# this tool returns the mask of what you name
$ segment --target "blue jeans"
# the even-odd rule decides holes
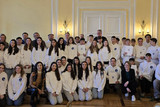
[[[14,105],[15,106],[20,106],[22,104],[24,96],[25,93],[23,92],[19,97],[18,99],[14,101],[12,100],[8,97],[7,100],[7,104],[10,106]]]
[[[94,99],[99,98],[97,99],[102,99],[104,94],[104,90],[102,90],[98,92],[98,88],[92,88],[92,94]]]

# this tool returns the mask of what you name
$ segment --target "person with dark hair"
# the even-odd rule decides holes
[[[68,40],[70,36],[70,34],[71,33],[67,32],[66,31],[65,36],[64,44],[67,45]]]
[[[6,35],[4,34],[0,34],[0,42],[3,42],[5,45],[5,49],[8,48],[9,45],[8,44],[6,41]]]
[[[108,81],[106,81],[110,84],[109,85],[107,88],[107,83],[105,87],[105,92],[108,90],[106,89],[110,87],[114,87],[112,88],[116,89],[117,93],[120,94],[120,90],[121,86],[120,88],[121,81],[121,77],[122,79],[121,74],[121,69],[118,65],[117,67],[116,60],[113,56],[110,60],[110,65],[105,69],[107,70],[105,70],[107,75]]]
[[[92,61],[93,68],[94,66],[95,68],[96,64],[97,60],[98,62],[98,56],[99,50],[97,45],[97,41],[95,40],[94,39],[87,53],[87,56],[91,57]]]
[[[102,47],[104,40],[102,43],[102,37],[100,36],[96,39],[98,39],[97,42],[98,40],[97,45],[99,49]],[[106,38],[106,40],[107,40],[107,39]]]
[[[80,37],[78,36],[76,36],[75,39],[75,44],[78,45],[79,45],[80,41]]]
[[[73,100],[78,101],[78,95],[76,91],[77,85],[77,81],[78,83],[76,76],[75,77],[75,72],[73,71],[72,64],[67,64],[67,65],[63,73],[61,74],[63,79],[62,80],[63,88],[63,92],[67,98],[69,102],[72,102]]]
[[[97,36],[93,39],[96,40],[98,43],[98,37],[102,37],[102,41],[103,43],[105,39],[106,41],[106,37],[102,36],[102,30],[100,29],[97,30]]]
[[[54,38],[51,42],[51,45],[50,46],[47,50],[45,58],[45,65],[47,69],[48,72],[50,66],[52,62],[54,62],[58,59],[59,53],[57,42]]]
[[[5,72],[5,65],[2,63],[0,63],[0,87],[1,85],[0,90],[0,103],[1,107],[5,107],[6,105],[6,91],[8,83],[8,78],[6,73]]]
[[[62,60],[61,59],[57,59],[56,62],[58,66],[59,73],[61,76],[61,73],[65,70],[63,69],[62,68]]]
[[[133,39],[131,39],[131,46],[135,47],[136,45],[136,41],[133,37]]]
[[[87,100],[85,101],[90,101],[92,98],[92,92],[91,92],[93,80],[92,77],[92,73],[89,72],[87,62],[83,61],[85,62],[82,62],[81,66],[82,70],[79,71],[78,76],[78,83],[79,91],[78,89],[79,96],[79,100],[82,101]]]
[[[46,50],[45,46],[42,41],[43,41],[41,37],[39,37],[36,39],[36,43],[35,46],[32,51],[31,58],[32,64],[34,65],[38,62],[40,61],[41,62],[44,64],[45,64],[45,60]]]
[[[77,55],[77,46],[74,41],[73,37],[69,37],[68,40],[66,48],[66,53],[68,57],[68,60],[67,61],[72,64],[73,62],[74,57],[78,56]]]
[[[116,38],[116,43],[119,44],[120,39],[117,37]]]
[[[103,43],[103,44],[100,50],[99,51],[99,59],[106,68],[109,64],[109,62],[111,55],[111,50],[109,45],[108,40],[105,40]]]
[[[28,33],[27,32],[23,32],[22,34],[23,40],[22,39],[22,44],[25,44],[26,40],[28,37]]]
[[[81,67],[80,60],[78,57],[75,57],[73,61],[73,69],[75,73],[75,76],[78,77],[78,73],[81,71]]]
[[[138,68],[136,64],[135,63],[135,59],[134,58],[130,58],[129,60],[131,67],[131,69],[134,69],[135,73],[136,80],[139,81],[137,80],[139,76]]]
[[[130,58],[134,57],[134,50],[133,46],[130,46],[130,39],[126,39],[126,43],[125,46],[123,46],[121,53],[121,54],[123,65],[127,60],[128,62]]]
[[[61,37],[60,37],[57,44],[58,44],[59,54],[59,58],[62,58],[60,57],[65,56],[67,58],[68,57],[66,53],[66,46],[64,42],[64,39]]]
[[[53,39],[54,39],[54,34],[48,34],[48,39],[45,43],[47,48],[49,48]]]
[[[146,56],[146,61],[142,62],[139,67],[139,73],[141,88],[141,96],[143,96],[143,97],[150,92],[150,90],[152,83],[151,85],[152,81],[152,79],[155,69],[156,71],[156,66],[151,60],[152,58],[150,53],[147,53]]]
[[[144,61],[145,59],[145,55],[147,50],[145,46],[143,46],[143,38],[138,38],[138,45],[135,46],[135,60],[138,64],[136,64],[139,65],[139,62],[140,63]]]
[[[41,35],[37,32],[36,31],[33,35],[34,39],[32,42],[32,45],[34,48],[37,43],[37,40],[40,36]],[[43,44],[45,48],[46,46],[46,45],[44,41],[42,39],[42,44]]]
[[[124,68],[126,69],[122,70],[121,74],[122,76],[122,90],[125,94],[125,97],[128,97],[130,92],[131,95],[131,101],[136,101],[135,93],[136,91],[136,84],[135,77],[135,73],[133,69],[131,69],[131,65],[130,65],[129,61],[126,61],[124,64]]]
[[[77,51],[78,55],[77,55],[79,58],[81,63],[82,62],[85,60],[86,56],[86,48],[87,48],[85,44],[85,39],[83,38],[80,39],[80,44],[76,47],[78,47],[78,53]]]
[[[5,44],[2,42],[0,42],[0,63],[4,63],[4,56],[5,48]]]
[[[94,69],[92,65],[92,62],[91,57],[87,56],[85,60],[87,62],[89,71],[92,72]]]
[[[4,63],[6,67],[6,70],[5,70],[8,76],[8,80],[9,79],[13,72],[13,68],[18,64],[20,63],[20,55],[21,57],[20,51],[17,46],[16,40],[14,39],[13,38],[10,42],[9,48],[5,50],[4,55]]]
[[[117,37],[113,36],[111,38],[111,42],[112,42],[110,46],[111,50],[111,58],[114,57],[117,61],[116,60],[117,65],[116,63],[117,66],[121,66],[120,59],[120,54],[121,56],[120,52],[121,48],[120,50],[120,46],[118,43],[117,45],[116,38]]]
[[[88,37],[89,39],[86,44],[87,48],[87,50],[88,50],[92,43],[94,38],[93,39],[94,36],[93,35],[89,35]]]
[[[18,37],[16,38],[17,46],[21,51],[21,49],[23,46],[22,42],[22,38],[20,37]]]
[[[96,69],[92,72],[93,78],[93,87],[92,92],[93,98],[97,98],[102,99],[104,94],[104,89],[106,82],[106,74],[103,68],[102,62],[100,61],[99,60],[96,64]]]
[[[84,35],[85,34],[80,34],[80,39],[85,38]]]
[[[62,80],[59,73],[58,66],[56,62],[52,62],[52,64],[50,66],[49,72],[47,72],[46,77],[46,87],[49,93],[47,94],[49,94],[48,97],[49,100],[52,105],[56,105],[58,102],[59,104],[63,102],[62,93],[61,94],[62,86]]]
[[[148,46],[149,48],[151,46],[150,42],[151,38],[152,38],[150,34],[146,34],[145,37],[146,40],[143,42],[143,46],[145,46],[148,50]]]
[[[67,64],[67,60],[65,56],[62,56],[61,59],[62,63],[61,70],[62,73],[64,71],[68,63]]]
[[[121,47],[122,49],[124,45],[125,47],[126,43],[126,37],[123,37],[122,39],[122,43]]]
[[[147,53],[150,53],[152,57],[152,62],[156,64],[157,66],[159,62],[159,47],[157,45],[157,39],[155,38],[151,38],[150,42],[151,46],[149,48],[148,46]]]
[[[20,106],[23,102],[24,97],[25,93],[24,92],[26,88],[26,84],[27,80],[25,73],[23,69],[23,66],[19,64],[15,66],[14,71],[12,75],[9,80],[8,85],[8,93],[7,104],[10,106]]]
[[[35,65],[34,71],[31,73],[30,79],[30,83],[27,89],[27,92],[30,96],[31,94],[30,104],[32,107],[36,107],[36,106],[40,101],[40,97],[44,97],[45,98],[47,97],[47,93],[45,89],[45,70],[42,62],[37,62]],[[35,100],[36,97],[36,102]]]
[[[25,72],[27,75],[27,87],[29,84],[29,80],[32,68],[31,57],[31,55],[33,47],[31,42],[32,42],[31,38],[27,38],[25,43],[21,50],[21,63],[23,66],[23,68]]]

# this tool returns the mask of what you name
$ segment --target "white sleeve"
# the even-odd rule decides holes
[[[99,92],[104,89],[104,87],[106,83],[106,74],[104,70],[104,76],[102,80],[99,88],[98,89]]]
[[[46,48],[44,48],[43,56],[42,63],[45,64],[45,60],[46,52]]]
[[[14,62],[15,62],[14,65],[13,69],[17,64],[20,64],[21,57],[21,53],[19,49],[19,51],[16,55],[15,53],[16,57],[16,58]]]
[[[47,72],[46,77],[46,87],[48,91],[49,92],[54,93],[55,92],[54,88],[53,90],[50,84],[50,80],[48,75],[49,75]]]
[[[103,63],[104,62],[103,59],[102,55],[102,51],[100,49],[99,54],[99,60]]]
[[[49,67],[49,58],[48,51],[49,53],[49,48],[48,48],[45,55],[45,65]]]
[[[78,86],[81,90],[82,89],[84,88],[82,84],[82,80],[78,80]]]
[[[77,84],[78,82],[76,78],[75,79],[74,81],[73,79],[73,85],[71,91],[74,92],[75,92],[76,88],[77,88]]]
[[[90,49],[88,49],[87,56],[91,56],[91,53]]]
[[[12,87],[13,89],[12,84],[13,75],[12,74],[9,80],[8,87],[8,95],[10,99],[13,99],[14,93],[13,95],[13,91]]]
[[[58,81],[57,85],[56,94],[60,94],[62,89],[62,80],[61,80],[59,81]]]
[[[1,91],[3,93],[0,93],[0,95],[2,95],[6,94],[6,91],[8,83],[8,78],[6,73],[5,75],[4,86]]]
[[[139,75],[140,77],[143,73],[143,70],[142,65],[143,67],[142,62],[139,67]]]
[[[159,64],[156,68],[155,75],[156,79],[160,80],[160,72],[159,74],[160,70],[160,66]]]
[[[87,88],[92,89],[93,85],[93,81],[91,73],[89,76],[89,79],[87,79],[88,82],[87,87]],[[90,81],[88,81],[88,80],[89,80]]]
[[[121,74],[121,69],[119,69],[119,76],[120,76],[118,80],[121,84],[121,77],[122,79]]]
[[[21,87],[19,89],[15,95],[14,95],[13,99],[14,101],[18,99],[18,98],[24,91],[26,87],[27,79],[25,73],[23,76],[22,83]]]
[[[123,56],[125,47],[123,47],[121,53],[121,58],[124,58],[124,54]]]
[[[36,51],[34,47],[31,54],[31,61],[34,66],[36,64],[35,53]]]

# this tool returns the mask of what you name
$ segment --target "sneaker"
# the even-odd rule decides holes
[[[125,97],[128,97],[130,95],[127,93],[125,93]]]
[[[132,95],[131,101],[136,101],[135,95]]]

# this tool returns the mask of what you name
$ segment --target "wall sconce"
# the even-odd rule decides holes
[[[65,34],[71,30],[67,29],[68,25],[67,21],[65,19],[63,25],[64,29],[60,28],[60,33],[64,32]]]
[[[143,37],[145,33],[145,29],[146,25],[144,20],[143,20],[141,25],[141,29],[139,29],[139,34],[142,34]],[[147,29],[146,33],[148,34],[149,33],[149,29]]]

